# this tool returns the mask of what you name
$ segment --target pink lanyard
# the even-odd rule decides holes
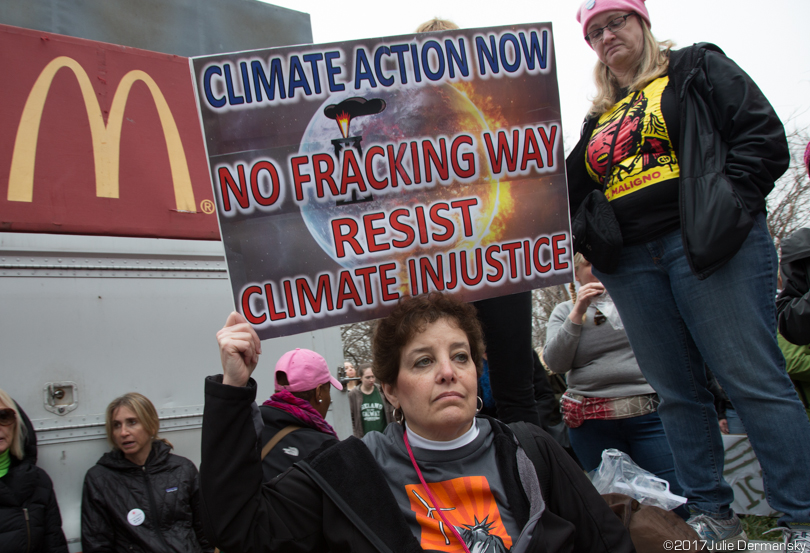
[[[407,435],[407,431],[403,431],[403,439],[410,458],[421,483],[433,505],[435,510],[439,515],[444,524],[449,527],[453,534],[459,542],[466,553],[471,553],[456,529],[453,525],[449,523],[443,514],[436,499],[430,490],[424,479],[422,474],[415,460]]]

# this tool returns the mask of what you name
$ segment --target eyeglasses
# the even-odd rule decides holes
[[[585,39],[592,45],[602,40],[605,29],[609,30],[614,34],[624,28],[627,22],[627,18],[636,14],[633,12],[619,17],[612,20],[605,26],[592,31],[585,36]]]
[[[14,410],[10,408],[0,409],[0,426],[10,426],[16,422],[16,414]]]
[[[596,326],[598,326],[604,323],[607,319],[605,315],[598,310],[597,310],[594,316],[594,322]]]

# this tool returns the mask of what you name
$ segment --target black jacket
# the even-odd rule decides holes
[[[376,461],[362,441],[352,437],[324,450],[312,460],[300,462],[273,481],[263,485],[258,448],[251,412],[256,389],[253,379],[245,388],[222,385],[221,375],[207,378],[202,443],[201,488],[205,528],[215,545],[226,551],[257,552],[261,551],[332,552],[416,552],[422,550],[401,512]],[[529,551],[579,551],[593,553],[612,551],[634,551],[628,533],[574,462],[546,433],[535,427],[536,443],[549,462],[551,488],[544,513],[529,545]],[[530,504],[518,478],[517,446],[509,428],[491,418],[498,467],[513,516],[521,528],[528,522]]]
[[[213,551],[202,533],[199,511],[199,486],[197,469],[190,460],[170,453],[170,447],[162,441],[156,440],[144,466],[140,467],[126,459],[120,450],[109,451],[87,472],[84,483],[82,501],[82,545],[84,553],[105,552],[174,552],[181,553]],[[142,511],[143,522],[139,524],[129,523],[128,514],[135,509]]]
[[[680,122],[679,157],[680,176],[679,195],[681,232],[687,259],[693,273],[700,279],[707,278],[736,254],[753,226],[753,217],[766,209],[765,198],[789,165],[789,149],[782,124],[768,101],[750,77],[715,45],[702,43],[671,52],[668,75],[677,95]],[[566,160],[570,206],[572,218],[587,193],[600,187],[588,175],[585,165],[585,150],[597,121],[595,117],[586,120],[580,140]]]
[[[291,414],[273,407],[262,405],[260,409],[264,426],[261,439],[262,448],[281,430],[290,425],[295,425],[301,428],[283,437],[265,457],[262,465],[265,481],[269,481],[289,468],[296,462],[304,459],[312,452],[318,449],[326,442],[337,443],[337,439],[333,436],[308,426]]]
[[[54,552],[67,553],[68,549],[62,529],[62,522],[51,479],[45,471],[31,463],[12,458],[11,465],[8,473],[0,481],[0,550],[4,553],[49,553]]]
[[[805,345],[810,344],[810,228],[804,228],[797,231],[782,242],[780,267],[782,272],[782,290],[777,298],[778,324],[780,334],[790,342],[797,345]]]

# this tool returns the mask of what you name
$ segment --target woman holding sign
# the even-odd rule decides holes
[[[477,417],[477,376],[481,369],[484,346],[474,307],[439,293],[401,300],[390,315],[379,322],[373,339],[374,373],[395,410],[396,424],[389,424],[383,433],[370,431],[361,441],[353,436],[298,464],[263,486],[252,407],[257,386],[252,377],[262,346],[254,330],[239,313],[232,313],[217,335],[224,374],[206,378],[202,449],[201,484],[206,532],[223,551],[485,551],[496,553],[511,551],[631,551],[633,546],[623,526],[578,467],[548,434],[523,422],[519,447],[511,428],[489,417]]]
[[[786,373],[776,339],[774,296],[778,261],[765,221],[765,198],[790,162],[783,126],[755,82],[716,46],[704,43],[673,51],[669,42],[658,42],[650,32],[651,20],[643,0],[586,0],[576,14],[585,39],[598,58],[595,74],[597,92],[580,141],[566,160],[575,246],[594,265],[593,274],[604,284],[618,308],[639,366],[662,400],[659,412],[674,455],[677,476],[689,500],[690,522],[703,540],[718,544],[746,538],[738,519],[729,507],[734,494],[723,478],[723,445],[707,383],[705,360],[740,413],[766,477],[769,506],[784,513],[780,521],[788,544],[810,541],[810,425]]]

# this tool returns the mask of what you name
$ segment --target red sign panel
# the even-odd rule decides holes
[[[0,134],[0,231],[37,232],[219,240],[219,235],[204,145],[190,75],[188,58],[0,25],[0,70],[4,83],[0,127],[6,131]]]

